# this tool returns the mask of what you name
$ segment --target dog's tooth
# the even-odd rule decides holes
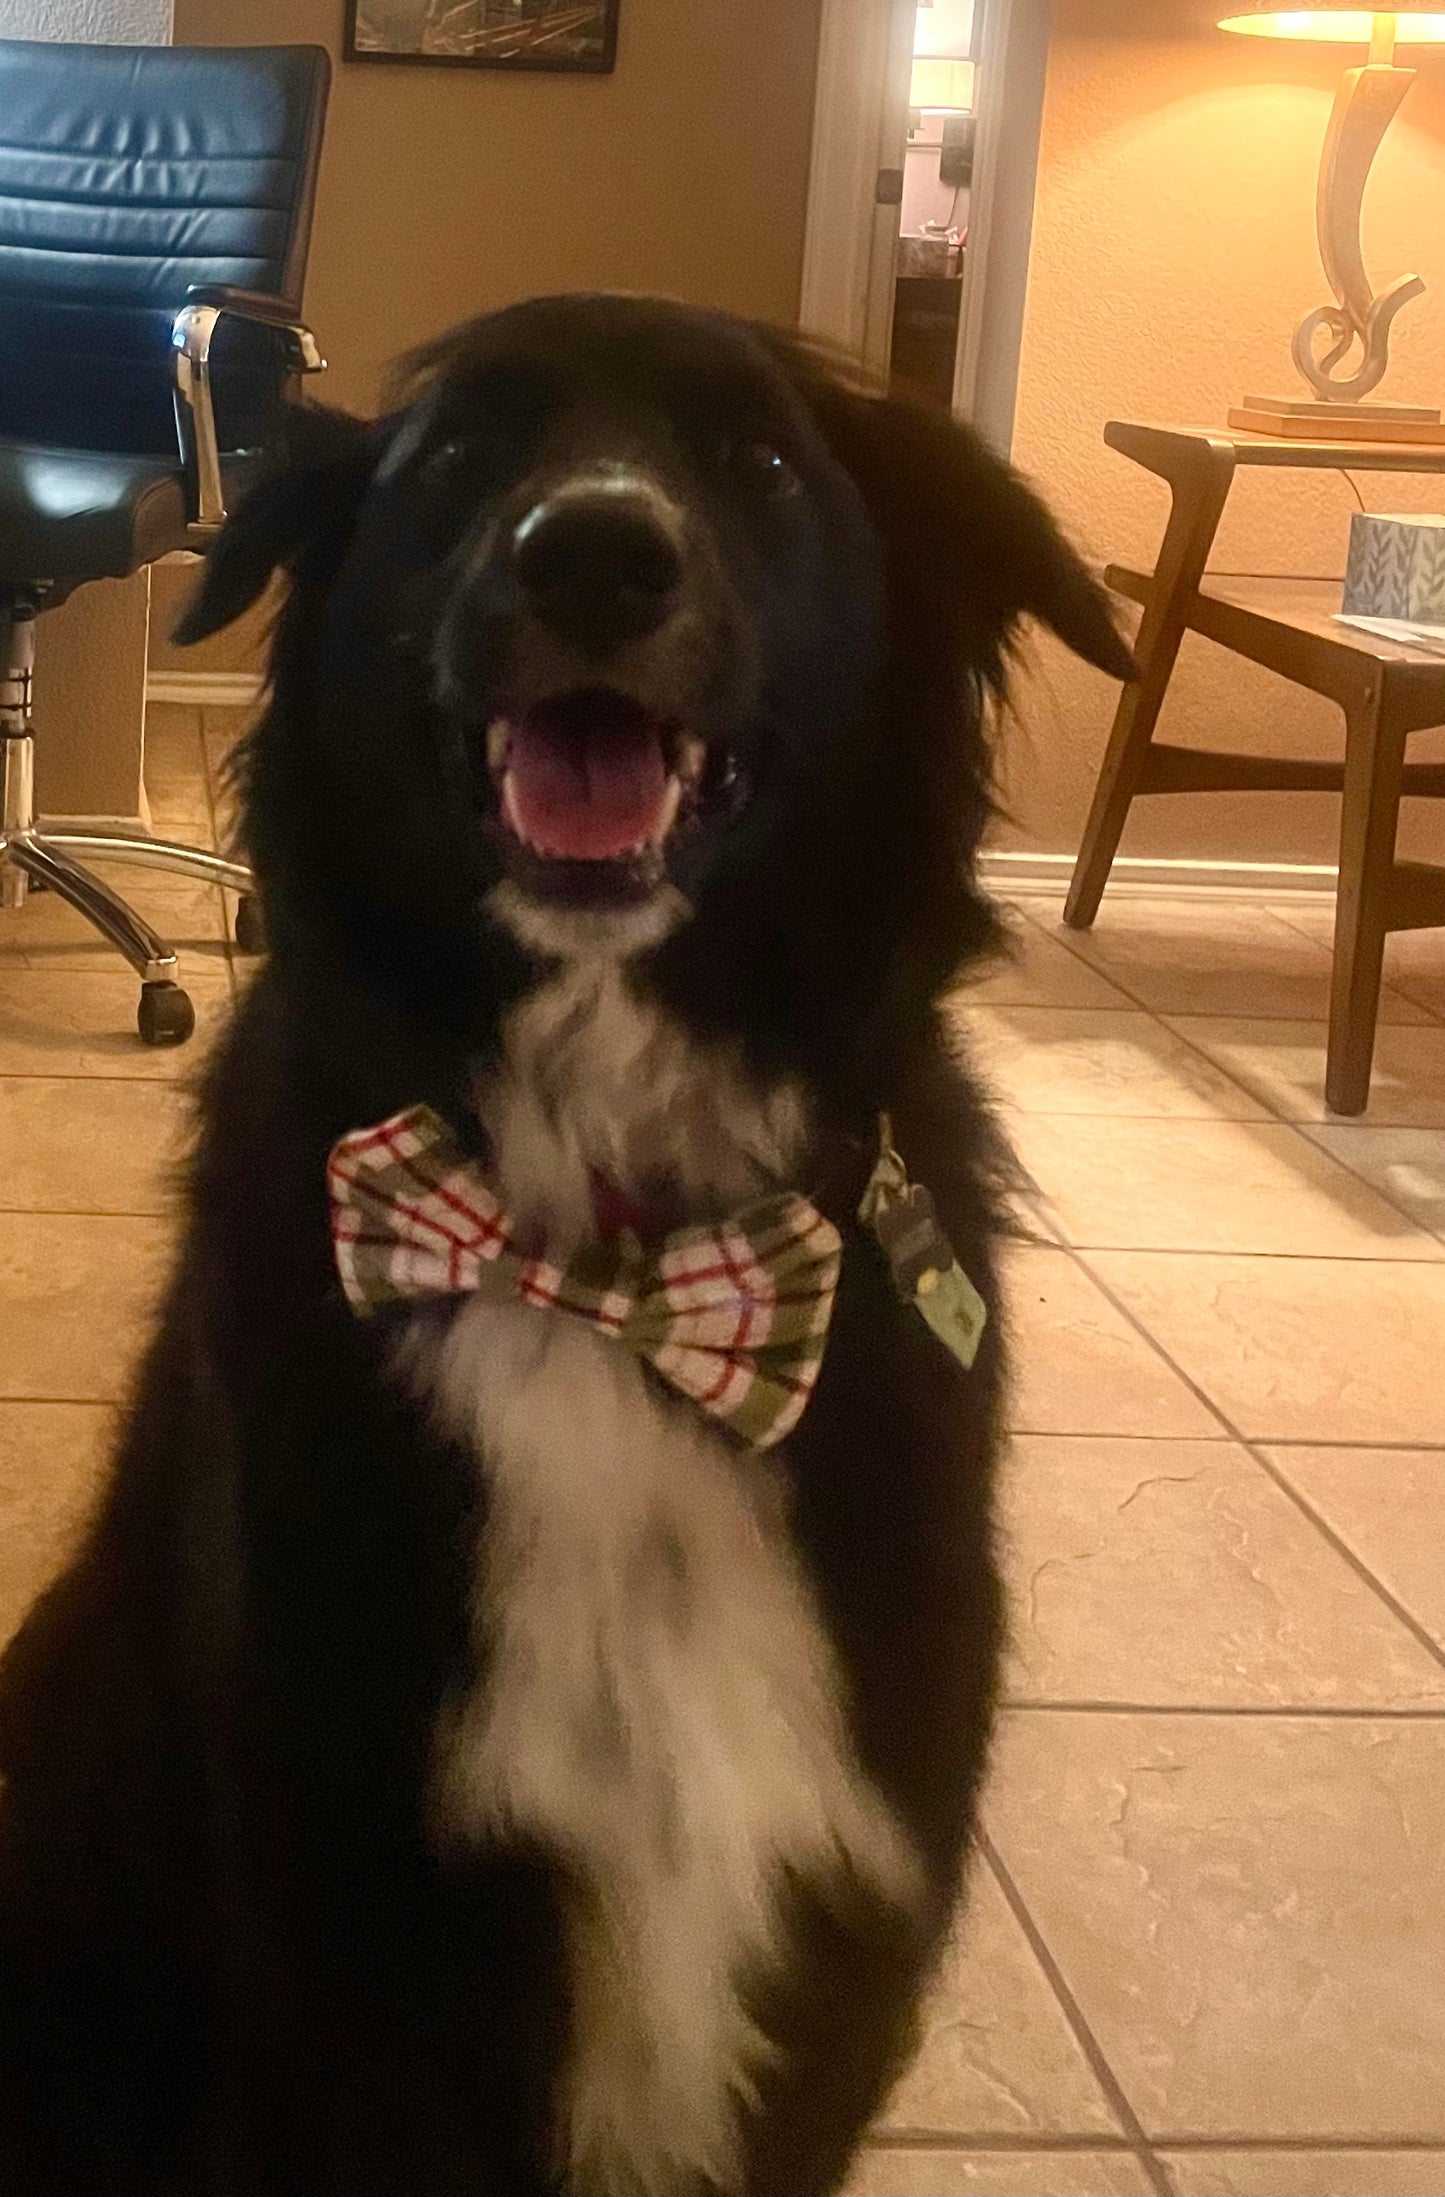
[[[686,735],[678,742],[678,774],[688,786],[695,784],[701,776],[706,762],[707,751],[705,742],[694,736]]]
[[[659,846],[667,839],[676,822],[682,798],[682,781],[675,773],[668,782],[660,821],[650,841],[650,846]]]
[[[503,821],[516,837],[525,844],[529,843],[517,807],[514,775],[508,770],[501,781],[501,813]]]
[[[510,743],[512,730],[511,722],[507,717],[500,716],[493,719],[488,726],[486,740],[489,767],[495,772],[500,771],[505,764]]]

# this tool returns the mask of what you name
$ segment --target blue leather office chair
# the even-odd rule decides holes
[[[31,682],[37,616],[91,579],[126,576],[176,549],[203,547],[255,469],[298,376],[325,364],[299,315],[331,65],[319,47],[168,49],[0,41],[0,757],[0,923],[34,883],[58,892],[117,947],[142,979],[137,1027],[148,1044],[182,1043],[195,1020],[170,947],[81,861],[84,854],[193,876],[246,893],[251,881],[246,868],[189,847],[142,837],[38,831],[34,811]]]

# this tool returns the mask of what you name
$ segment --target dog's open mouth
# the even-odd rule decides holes
[[[488,761],[496,789],[501,825],[531,872],[548,871],[572,893],[649,890],[662,880],[667,843],[693,810],[706,759],[706,747],[677,723],[653,716],[642,704],[612,688],[592,687],[557,694],[517,714],[495,717],[488,731]]]

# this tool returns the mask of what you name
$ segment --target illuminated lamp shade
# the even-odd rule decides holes
[[[1221,19],[1220,29],[1263,37],[1370,45],[1382,36],[1398,43],[1445,43],[1445,11],[1406,4],[1387,10],[1362,9],[1346,0],[1316,0],[1316,4],[1306,9],[1281,9],[1271,0],[1256,0]]]
[[[910,107],[923,112],[972,112],[975,88],[975,66],[971,62],[955,58],[932,56],[918,56],[913,59],[909,101]]]
[[[1424,293],[1425,283],[1407,274],[1378,292],[1366,271],[1362,242],[1363,200],[1375,157],[1414,80],[1414,71],[1396,61],[1398,47],[1445,43],[1445,9],[1398,0],[1395,7],[1364,9],[1341,0],[1318,0],[1303,9],[1280,8],[1271,0],[1236,0],[1235,10],[1220,20],[1220,29],[1261,37],[1355,45],[1366,49],[1364,63],[1347,69],[1338,92],[1326,140],[1317,191],[1317,224],[1323,267],[1335,301],[1307,315],[1295,335],[1291,356],[1312,394],[1308,400],[1251,398],[1230,415],[1230,424],[1274,433],[1312,434],[1318,439],[1366,439],[1445,443],[1445,426],[1439,409],[1369,403],[1388,370],[1391,329],[1400,311]]]

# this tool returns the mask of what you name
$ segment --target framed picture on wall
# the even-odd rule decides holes
[[[345,58],[354,61],[401,62],[498,69],[605,73],[615,64],[619,0],[346,0]]]

